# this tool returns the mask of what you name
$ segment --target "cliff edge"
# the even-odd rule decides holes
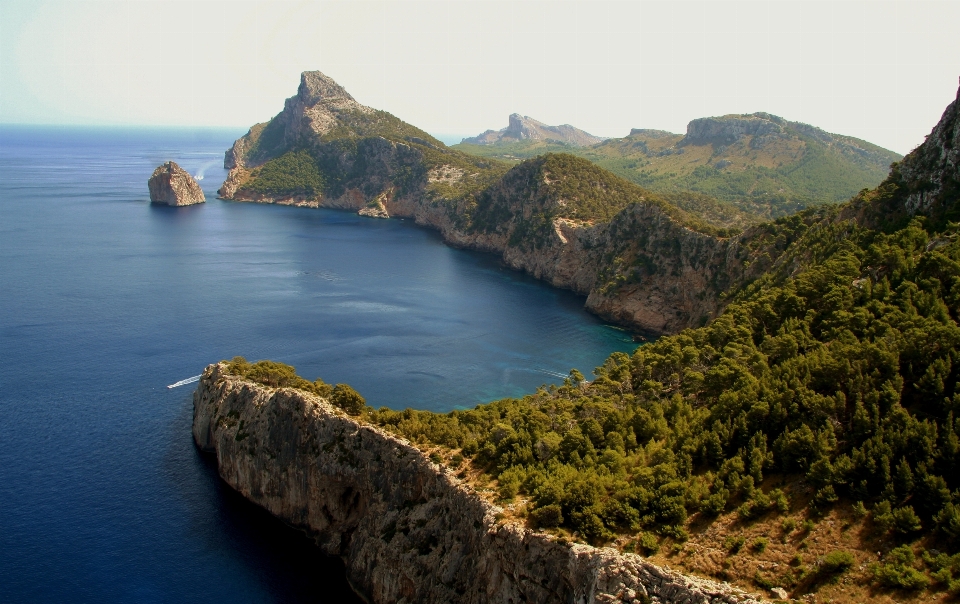
[[[200,450],[215,453],[220,476],[232,487],[285,522],[306,531],[325,552],[344,558],[349,579],[361,594],[374,603],[599,602],[670,602],[747,604],[759,600],[725,584],[687,577],[655,566],[639,556],[585,545],[562,543],[548,535],[496,519],[501,510],[405,440],[348,415],[321,398],[296,389],[267,387],[228,374],[223,363],[207,366],[194,395],[193,436]]]

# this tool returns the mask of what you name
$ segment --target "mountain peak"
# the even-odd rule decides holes
[[[510,143],[528,140],[535,141],[547,141],[560,142],[579,147],[594,145],[606,139],[590,134],[569,124],[565,124],[558,126],[551,126],[525,115],[514,113],[508,116],[508,126],[498,131],[488,130],[478,136],[463,139],[462,143],[481,145],[488,145],[500,143]]]
[[[306,71],[301,74],[301,80],[297,96],[302,101],[304,105],[311,106],[323,101],[334,101],[345,100],[351,102],[356,102],[354,98],[341,86],[331,78],[319,71]]]

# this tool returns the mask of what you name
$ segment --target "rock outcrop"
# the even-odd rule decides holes
[[[461,143],[484,145],[515,142],[527,140],[560,142],[579,147],[589,146],[602,142],[605,138],[597,137],[568,124],[557,126],[550,126],[530,117],[514,113],[509,116],[507,127],[498,131],[488,130],[478,136],[462,139]]]
[[[320,398],[298,390],[270,388],[226,374],[224,363],[206,367],[194,396],[193,437],[202,450],[215,453],[220,475],[232,488],[286,522],[307,532],[325,552],[343,557],[351,584],[373,603],[491,603],[514,602],[548,603],[678,602],[704,604],[747,604],[758,600],[725,584],[688,577],[652,565],[640,556],[578,544],[561,543],[553,537],[498,518],[501,510],[408,442],[354,418]]]
[[[906,198],[903,203],[906,210],[909,214],[923,213],[936,216],[947,213],[948,208],[947,200],[956,198],[957,193],[960,189],[960,89],[958,89],[957,98],[948,105],[939,122],[924,142],[901,161],[898,168],[901,179],[898,185],[906,190]],[[952,214],[947,217],[956,221],[957,216]]]
[[[173,206],[186,206],[205,202],[205,196],[197,181],[187,172],[174,162],[169,161],[156,168],[148,182],[151,202]]]

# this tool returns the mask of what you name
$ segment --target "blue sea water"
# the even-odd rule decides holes
[[[353,602],[340,561],[324,556],[303,536],[242,499],[219,481],[213,462],[197,452],[191,440],[192,385],[169,389],[165,386],[200,373],[206,364],[236,355],[293,363],[304,377],[351,384],[375,406],[445,411],[533,391],[541,383],[556,383],[574,366],[587,374],[612,351],[633,349],[629,336],[582,311],[583,299],[501,267],[494,257],[445,247],[436,234],[405,221],[368,219],[344,212],[225,202],[214,197],[224,175],[221,157],[240,131],[1,127],[0,137],[0,602]],[[146,181],[155,166],[170,159],[199,175],[208,203],[184,208],[155,207],[148,203]]]

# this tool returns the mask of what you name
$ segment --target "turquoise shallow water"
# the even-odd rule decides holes
[[[305,377],[352,384],[372,405],[444,411],[532,391],[577,367],[586,374],[612,351],[633,349],[628,334],[605,325],[582,310],[583,299],[503,268],[493,257],[445,247],[437,235],[405,221],[368,219],[342,212],[224,202],[214,198],[223,177],[222,153],[241,132],[28,128],[0,126],[0,464],[0,600],[43,602],[348,602],[349,594],[339,562],[319,555],[305,538],[243,501],[220,483],[209,460],[197,454],[190,437],[192,385],[169,389],[165,386],[199,373],[210,362],[240,354],[250,359],[268,358],[294,364]],[[193,174],[202,173],[208,204],[177,209],[150,206],[145,182],[156,165],[171,158]]]

